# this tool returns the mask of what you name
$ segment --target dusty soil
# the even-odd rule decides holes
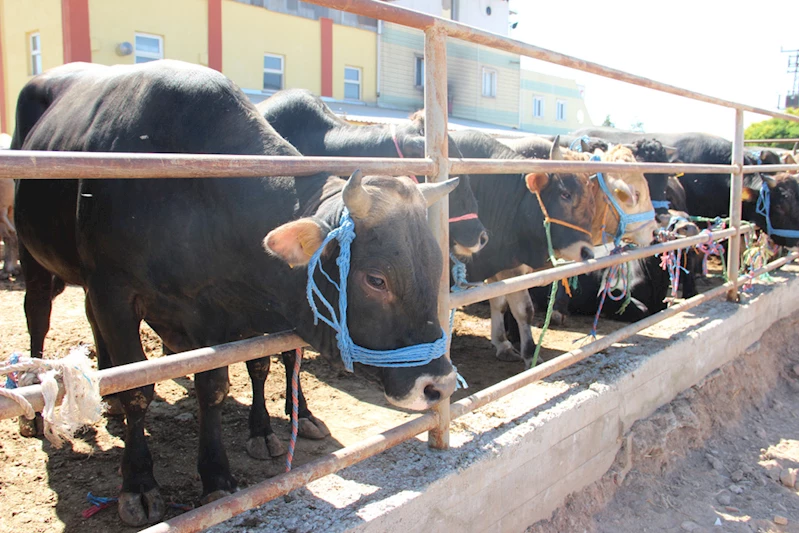
[[[124,426],[120,418],[109,418],[98,426],[85,431],[74,445],[57,450],[44,440],[19,437],[16,421],[0,420],[0,531],[79,531],[87,533],[132,530],[121,525],[114,509],[107,509],[84,521],[80,512],[90,506],[85,500],[88,492],[101,496],[116,496],[121,482],[118,469],[123,447]],[[389,407],[375,384],[333,369],[315,354],[309,352],[303,363],[302,382],[311,410],[331,428],[332,436],[322,441],[300,440],[294,464],[303,463],[391,427],[411,417],[408,413]],[[156,464],[155,473],[166,501],[197,506],[202,486],[196,473],[196,407],[191,376],[156,384],[156,396],[148,415],[149,444]],[[489,338],[488,304],[476,304],[456,314],[453,359],[473,391],[487,387],[522,370],[522,364],[497,362]],[[248,434],[247,422],[251,391],[244,363],[230,367],[231,393],[225,405],[224,432],[232,471],[242,488],[284,471],[284,458],[263,462],[249,458],[244,447]],[[84,314],[83,290],[70,287],[54,301],[51,328],[45,343],[46,358],[60,357],[79,344],[92,345],[92,335]],[[29,343],[23,310],[24,289],[21,281],[0,281],[0,332],[0,355],[4,360],[13,352],[27,353]],[[284,414],[285,373],[279,358],[273,358],[274,363],[267,385],[267,405],[277,435],[287,444],[290,432],[288,419]],[[562,330],[549,330],[541,357],[547,359],[575,348],[591,328],[591,318],[574,316]],[[160,338],[145,325],[140,332],[147,357],[160,357]],[[625,324],[602,320],[599,331],[604,335]],[[468,394],[459,390],[455,400]],[[171,509],[168,518],[182,511]]]
[[[795,317],[776,324],[742,357],[715,372],[646,419],[634,425],[613,467],[602,479],[570,497],[551,519],[531,526],[527,532],[550,533],[581,531],[604,533],[677,532],[681,531],[732,533],[799,531],[799,491],[792,485],[799,462],[799,350],[796,346],[798,321]]]

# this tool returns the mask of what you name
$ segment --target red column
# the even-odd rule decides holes
[[[326,18],[320,18],[321,36],[321,96],[333,97],[333,40],[333,23],[332,19]]]
[[[208,66],[218,71],[222,72],[222,0],[208,0]]]
[[[64,63],[79,61],[92,62],[91,51],[90,32],[89,11],[88,0],[61,0],[62,12],[63,55]]]

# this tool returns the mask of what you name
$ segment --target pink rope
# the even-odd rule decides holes
[[[396,149],[399,158],[404,158],[398,142],[396,131],[396,125],[391,123],[390,130],[391,128],[392,139]],[[412,180],[418,184],[419,182],[416,176],[411,174],[409,176]]]

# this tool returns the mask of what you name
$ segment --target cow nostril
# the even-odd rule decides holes
[[[482,249],[487,243],[489,238],[487,233],[488,232],[484,231],[480,234],[479,240],[479,244]]]
[[[582,260],[586,260],[593,259],[594,255],[593,251],[590,247],[586,246],[585,246],[581,248],[580,255]]]
[[[441,398],[441,392],[434,386],[436,385],[427,385],[424,389],[424,394],[426,399],[431,402],[438,402]]]

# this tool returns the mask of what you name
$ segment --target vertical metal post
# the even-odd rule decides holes
[[[438,182],[448,179],[447,90],[446,40],[447,36],[443,29],[434,25],[425,31],[424,67],[425,71],[424,87],[426,156],[435,162],[435,173],[427,178],[432,182]],[[445,329],[449,327],[449,237],[448,220],[449,216],[448,199],[444,198],[429,209],[429,224],[439,244],[445,266],[443,270],[439,288],[438,301],[439,319],[441,324]],[[447,449],[449,445],[450,408],[448,399],[441,402],[436,409],[439,419],[438,428],[430,431],[428,442],[430,447],[437,449]],[[449,348],[445,357],[450,357]]]
[[[732,164],[737,167],[731,176],[730,209],[729,208],[731,226],[737,230],[741,228],[743,175],[742,167],[744,162],[744,145],[743,110],[736,108],[735,119],[735,132],[732,153]],[[738,301],[738,276],[740,260],[740,236],[736,235],[730,239],[728,249],[728,278],[734,284],[726,296],[729,301]]]

